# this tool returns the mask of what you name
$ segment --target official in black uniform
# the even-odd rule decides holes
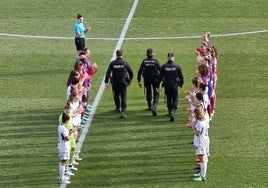
[[[167,106],[170,119],[170,121],[174,121],[174,114],[177,108],[178,104],[178,88],[182,88],[183,84],[184,84],[184,80],[181,68],[179,65],[174,62],[174,54],[172,53],[168,53],[167,58],[168,61],[161,68],[160,73],[158,79],[158,92],[159,90],[159,86],[161,82],[162,81],[163,81],[163,85],[165,88],[165,92],[167,99]]]
[[[159,93],[156,89],[157,85],[157,81],[161,66],[158,60],[154,58],[154,53],[152,48],[148,48],[146,52],[147,58],[142,61],[137,75],[137,79],[139,87],[142,88],[141,77],[142,75],[143,77],[144,86],[146,93],[146,97],[148,108],[148,110],[152,111],[153,115],[156,116],[157,114],[157,107],[159,99]],[[153,99],[153,106],[152,103],[152,97]]]
[[[112,87],[114,100],[116,108],[115,109],[116,112],[120,112],[120,105],[121,107],[121,116],[122,118],[126,118],[126,108],[127,92],[127,88],[130,84],[130,83],[133,78],[133,72],[127,61],[126,62],[123,58],[123,51],[121,50],[117,50],[116,53],[116,59],[111,62],[110,63],[108,68],[106,72],[105,81],[105,88],[108,89],[109,84],[109,80],[110,80]]]

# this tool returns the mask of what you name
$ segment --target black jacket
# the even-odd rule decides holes
[[[108,83],[109,81],[109,79],[111,79],[111,83],[114,84],[128,83],[127,84],[128,86],[133,78],[133,72],[127,61],[126,61],[122,58],[117,58],[117,59],[113,61],[110,63],[108,68],[106,72],[105,81],[103,82]]]
[[[139,82],[141,81],[141,77],[142,75],[145,80],[149,79],[149,80],[159,76],[160,68],[161,66],[158,60],[154,58],[150,57],[149,57],[145,59],[144,59],[141,64],[137,75],[137,81]]]
[[[162,80],[163,82],[163,86],[167,86],[171,85],[178,84],[178,86],[182,87],[184,83],[184,79],[181,68],[179,65],[172,61],[168,61],[168,62],[164,64],[161,68],[160,73],[158,79],[158,88]]]

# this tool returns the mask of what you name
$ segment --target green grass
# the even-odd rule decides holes
[[[250,34],[228,37],[211,37],[219,53],[217,99],[216,113],[211,124],[210,134],[211,142],[211,155],[209,162],[207,181],[202,183],[194,183],[191,176],[194,172],[194,151],[188,143],[192,138],[191,131],[184,126],[187,119],[187,102],[183,99],[185,90],[191,89],[190,78],[194,76],[195,57],[194,50],[201,42],[201,38],[164,40],[125,40],[122,48],[134,71],[134,80],[128,91],[127,119],[122,120],[113,110],[114,106],[111,89],[104,92],[83,146],[81,155],[83,159],[79,166],[79,170],[73,178],[70,187],[101,187],[122,188],[137,187],[141,188],[176,187],[267,187],[267,138],[267,119],[265,114],[267,106],[267,76],[268,67],[267,63],[268,33]],[[58,170],[57,137],[57,121],[65,102],[65,84],[73,63],[75,49],[73,40],[40,39],[0,36],[1,54],[0,63],[1,68],[0,101],[0,154],[1,176],[0,187],[58,187],[57,178]],[[126,37],[154,37],[199,36],[204,32],[210,31],[212,35],[267,30],[268,2],[264,0],[257,1],[249,0],[242,1],[234,0],[221,1],[197,0],[181,1],[140,0]],[[0,33],[49,36],[73,37],[72,28],[77,12],[84,15],[86,24],[92,26],[92,31],[86,36],[92,38],[112,38],[119,37],[133,2],[129,0],[54,1],[44,0],[1,0],[0,5]],[[162,92],[160,98],[158,117],[153,117],[145,110],[146,104],[143,90],[137,87],[136,77],[139,65],[148,47],[153,47],[162,65],[166,60],[165,55],[171,51],[175,53],[176,60],[182,67],[186,84],[180,92],[180,103],[174,124],[169,122]],[[107,40],[86,40],[92,52],[92,61],[98,63],[99,69],[95,77],[90,101],[93,102],[102,80],[107,66],[113,54],[117,41]]]

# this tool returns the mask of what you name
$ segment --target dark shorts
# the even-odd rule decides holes
[[[83,50],[81,49],[85,48],[85,38],[75,38],[75,43],[77,51],[78,50]]]

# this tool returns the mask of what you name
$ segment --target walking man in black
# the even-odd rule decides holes
[[[120,106],[121,108],[121,118],[126,118],[126,112],[127,88],[133,78],[133,72],[127,61],[126,62],[123,58],[123,51],[121,50],[117,50],[116,53],[116,59],[111,62],[106,72],[105,81],[105,88],[108,89],[109,84],[109,80],[110,80],[112,87],[114,100],[116,108],[115,109],[116,112],[120,112]]]
[[[158,60],[154,58],[154,53],[152,48],[148,48],[146,52],[147,58],[143,60],[140,66],[137,77],[138,84],[140,88],[142,88],[141,77],[142,76],[143,76],[144,86],[146,93],[146,99],[148,107],[148,110],[152,111],[153,115],[156,116],[157,114],[157,107],[159,99],[159,93],[156,89],[157,85],[157,80],[160,70],[161,65],[160,64]],[[153,99],[153,105],[152,102],[152,97]]]
[[[178,88],[182,88],[183,84],[184,84],[184,80],[181,68],[179,65],[174,62],[174,58],[175,58],[173,53],[168,53],[167,58],[167,63],[164,64],[161,68],[160,73],[158,79],[158,86],[157,90],[159,91],[159,86],[161,81],[163,81],[163,84],[165,88],[165,92],[167,99],[167,106],[170,119],[170,121],[174,121],[174,115],[178,105]]]

